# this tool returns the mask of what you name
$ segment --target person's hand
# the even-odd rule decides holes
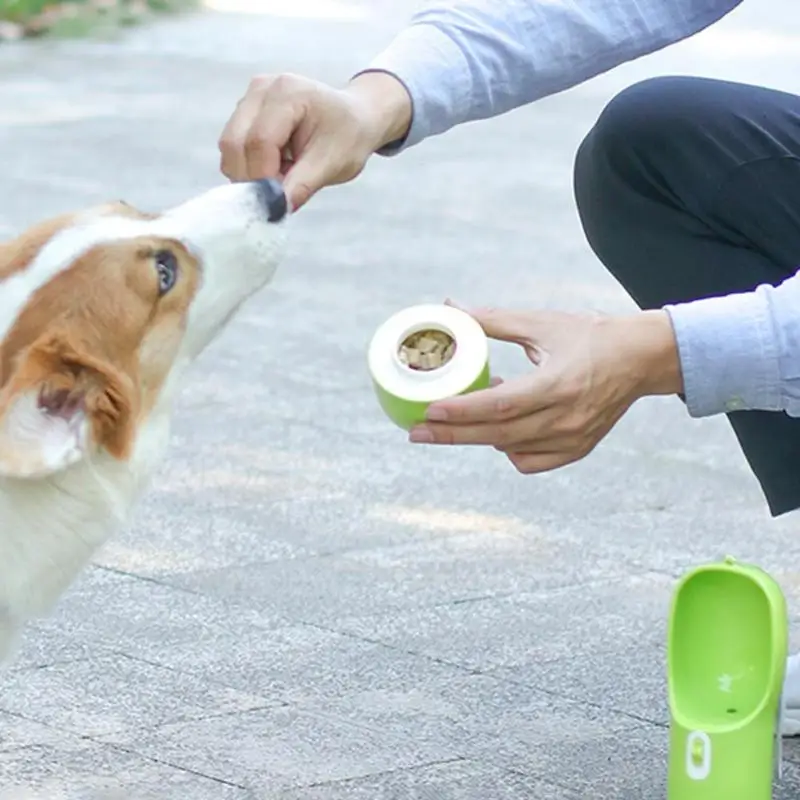
[[[504,453],[521,473],[536,473],[551,470],[579,460],[591,452],[636,400],[646,395],[680,394],[683,389],[679,357],[670,319],[666,311],[649,311],[618,317],[550,312],[526,312],[502,310],[470,311],[491,338],[520,344],[536,367],[529,375],[497,384],[490,388],[431,404],[425,424],[411,430],[411,442],[457,445],[490,445]]]
[[[266,178],[283,178],[286,191],[293,208],[300,208],[321,188],[350,181],[361,172],[370,156],[378,149],[404,136],[411,121],[411,100],[402,84],[390,75],[378,72],[368,72],[355,77],[346,88],[338,90],[319,82],[292,75],[260,76],[253,79],[225,127],[220,139],[221,172],[232,181],[256,180]]]

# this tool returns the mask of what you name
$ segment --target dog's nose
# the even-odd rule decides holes
[[[266,213],[269,222],[279,222],[285,217],[288,211],[288,203],[287,198],[281,184],[277,181],[273,179],[263,179],[256,182],[256,190],[259,202]]]

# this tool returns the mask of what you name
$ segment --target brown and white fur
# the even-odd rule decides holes
[[[271,280],[284,249],[286,200],[279,185],[267,181],[219,187],[160,215],[144,215],[122,202],[47,221],[0,247],[0,662],[8,658],[20,631],[30,619],[47,613],[129,512],[164,453],[168,438],[171,404],[189,366],[247,298]]]

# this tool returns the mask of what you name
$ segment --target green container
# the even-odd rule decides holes
[[[386,416],[402,429],[409,430],[416,425],[423,423],[430,401],[426,400],[409,400],[404,397],[400,397],[385,390],[378,382],[373,379],[373,387],[380,405]],[[475,381],[457,394],[464,394],[487,388],[490,383],[490,372],[488,362]]]
[[[477,321],[467,313],[451,306],[427,304],[406,308],[396,313],[380,326],[373,336],[368,350],[368,363],[374,391],[381,408],[388,418],[402,429],[407,430],[425,421],[427,408],[432,402],[487,388],[490,384],[489,346],[486,335]],[[451,360],[439,368],[426,372],[413,370],[400,361],[399,347],[409,336],[427,330],[444,333],[455,342],[455,351]]]
[[[724,561],[699,567],[683,577],[676,588],[670,614],[668,638],[668,688],[671,719],[668,784],[668,800],[771,800],[775,766],[780,754],[779,718],[788,644],[788,623],[785,599],[777,583],[759,567],[740,564],[728,556]]]

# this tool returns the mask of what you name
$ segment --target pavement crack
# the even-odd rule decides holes
[[[311,783],[298,788],[308,789],[330,787],[343,787],[368,778],[377,778],[412,772],[438,766],[445,766],[453,764],[466,763],[469,759],[459,756],[451,758],[440,759],[404,767],[363,774],[342,779],[335,779]],[[296,790],[287,790],[284,794],[290,795]]]
[[[281,708],[289,704],[282,700],[271,700],[260,692],[254,693],[237,685],[221,680],[217,677],[204,674],[198,674],[189,670],[184,670],[166,663],[162,663],[154,660],[115,649],[110,649],[107,654],[117,656],[136,663],[167,671],[176,675],[200,679],[204,684],[231,691],[251,698],[263,700],[267,707]]]
[[[197,590],[172,583],[166,580],[125,570],[118,568],[95,563],[91,566],[97,570],[143,582],[152,584],[193,596],[207,596],[202,592]]]
[[[77,664],[94,660],[95,656],[90,655],[64,658],[42,663],[37,663],[15,667],[9,670],[9,675],[22,675],[38,671]]]
[[[378,646],[390,651],[424,659],[429,662],[456,669],[467,674],[480,674],[480,669],[467,666],[418,651],[411,650],[393,645],[381,640],[326,626],[321,624],[304,621],[297,621],[300,625],[345,637],[368,644]]]
[[[492,675],[490,671],[480,671],[476,674],[481,674],[519,686],[562,700],[582,705],[599,711],[615,713],[620,716],[660,728],[667,728],[667,724],[617,707],[612,705],[608,705],[582,697],[549,689],[510,677],[499,679]]]
[[[216,783],[220,785],[238,789],[245,791],[249,791],[248,787],[242,784],[231,781],[190,768],[176,764],[167,759],[163,759],[144,754],[138,751],[128,747],[114,743],[91,740],[97,743],[117,751],[132,755],[142,760],[157,764]]]

